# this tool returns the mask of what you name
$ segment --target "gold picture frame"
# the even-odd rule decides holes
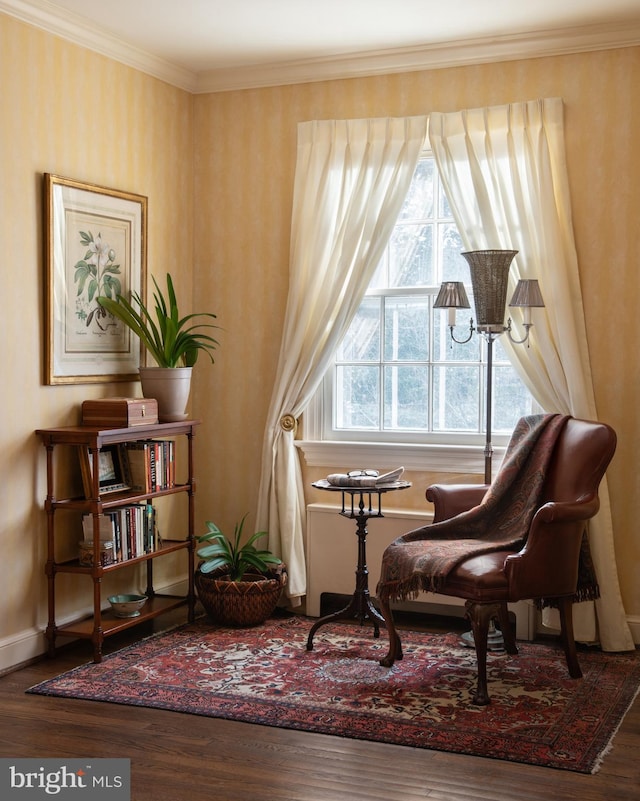
[[[96,298],[102,294],[130,296],[132,291],[145,296],[147,249],[147,197],[140,195],[108,188],[44,173],[46,298],[45,319],[45,353],[44,382],[49,385],[111,382],[137,380],[141,356],[141,343],[122,323],[111,316],[97,303]]]

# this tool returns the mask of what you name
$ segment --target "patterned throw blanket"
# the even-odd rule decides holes
[[[463,561],[474,556],[499,550],[519,550],[525,542],[532,518],[538,507],[550,460],[556,441],[567,419],[566,415],[551,414],[522,417],[514,431],[498,474],[479,505],[450,519],[414,530],[398,538],[387,547],[383,555],[380,580],[377,589],[378,597],[396,600],[415,598],[419,592],[438,592],[450,571]],[[583,597],[597,597],[597,587],[583,593]],[[583,551],[589,547],[585,536],[583,540]]]

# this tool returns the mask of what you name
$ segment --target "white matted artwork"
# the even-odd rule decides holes
[[[129,297],[132,291],[144,296],[146,276],[147,198],[140,195],[88,184],[46,173],[45,178],[45,227],[46,311],[45,384],[89,383],[137,380],[141,351],[140,341],[123,324],[105,311],[96,300],[100,295]]]

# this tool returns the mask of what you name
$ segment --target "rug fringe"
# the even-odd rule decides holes
[[[613,742],[623,722],[625,717],[630,710],[639,694],[640,694],[640,685],[639,685],[629,702],[622,715],[618,724],[611,733],[609,740],[607,744],[597,757],[590,774],[594,774],[599,771],[606,756],[610,753],[613,748]]]

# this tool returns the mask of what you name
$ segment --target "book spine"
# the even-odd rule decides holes
[[[156,483],[156,450],[155,443],[149,443],[150,470],[150,477],[151,491],[156,491],[157,488]]]
[[[151,553],[155,550],[154,537],[154,507],[149,501],[145,506],[145,553]]]
[[[124,561],[128,558],[122,535],[121,510],[117,510],[112,513],[115,532],[116,552],[116,559],[120,562]]]
[[[161,462],[161,468],[160,489],[166,488],[166,470],[165,447],[165,442],[163,441],[159,443],[160,460]]]
[[[135,511],[136,544],[137,555],[141,555],[146,552],[144,541],[144,513],[145,505],[141,504],[136,506]]]
[[[125,527],[126,535],[128,558],[133,558],[136,556],[135,549],[135,543],[133,537],[133,526],[131,516],[131,507],[127,506],[124,510]]]
[[[168,489],[169,485],[169,459],[168,455],[169,451],[169,445],[168,441],[163,441],[162,445],[163,457],[163,487]]]

